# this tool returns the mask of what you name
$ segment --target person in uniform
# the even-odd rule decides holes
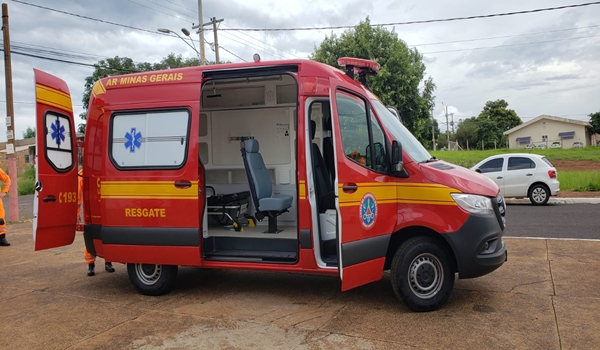
[[[6,225],[5,212],[3,202],[1,199],[3,199],[9,191],[11,183],[10,177],[0,168],[0,179],[4,184],[4,185],[0,194],[0,246],[10,246],[10,243],[6,239],[7,228]]]
[[[78,173],[78,196],[77,219],[79,223],[83,222],[82,214],[83,196],[83,168]],[[96,256],[88,252],[86,247],[84,245],[84,259],[88,267],[87,276],[95,276],[95,262]],[[105,270],[109,272],[115,272],[111,262],[105,262]]]

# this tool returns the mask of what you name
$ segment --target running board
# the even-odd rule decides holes
[[[216,251],[205,252],[205,258],[211,260],[223,260],[246,261],[260,262],[264,261],[277,262],[296,262],[298,257],[297,252],[293,251],[267,251],[245,250],[220,250]]]

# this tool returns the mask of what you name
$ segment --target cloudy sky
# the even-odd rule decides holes
[[[546,114],[587,121],[587,114],[600,110],[600,4],[583,7],[500,17],[434,23],[390,26],[409,46],[417,48],[423,55],[427,70],[437,86],[434,114],[440,122],[440,129],[445,130],[444,104],[456,121],[478,115],[487,100],[505,99],[524,121]],[[180,39],[157,32],[158,27],[180,32],[181,27],[189,29],[198,47],[198,35],[190,28],[198,22],[198,0],[4,0],[9,10],[16,134],[19,139],[27,127],[34,126],[35,107],[33,67],[64,78],[70,88],[76,116],[84,109],[81,101],[85,77],[93,73],[91,65],[104,58],[119,56],[129,57],[138,62],[157,62],[172,52],[193,58],[197,54]],[[203,21],[207,22],[211,17],[224,18],[218,30],[221,59],[236,62],[251,61],[253,53],[259,53],[263,61],[287,58],[307,58],[327,35],[343,33],[343,29],[302,31],[243,31],[252,28],[275,28],[352,26],[369,16],[372,24],[378,24],[495,14],[585,3],[581,0],[480,1],[476,0],[403,0],[302,0],[203,0]],[[5,140],[6,93],[5,84],[0,85],[0,142]],[[210,44],[214,41],[212,29],[205,34],[207,59],[215,60]],[[3,63],[0,68],[5,77]]]

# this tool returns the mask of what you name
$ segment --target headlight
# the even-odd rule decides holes
[[[493,213],[493,210],[491,198],[486,197],[477,195],[456,193],[451,193],[452,197],[459,206],[466,211],[471,213],[484,214],[489,214]]]

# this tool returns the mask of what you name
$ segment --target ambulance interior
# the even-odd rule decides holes
[[[298,230],[298,196],[312,196],[313,210],[313,231],[316,237],[309,245],[314,246],[320,265],[337,266],[335,198],[333,194],[334,164],[330,130],[329,105],[328,101],[313,101],[305,118],[311,118],[309,135],[313,137],[312,143],[307,140],[307,162],[313,171],[309,176],[308,183],[298,187],[297,168],[297,118],[298,89],[296,81],[290,74],[209,80],[203,85],[202,94],[199,137],[200,179],[205,178],[206,209],[203,214],[203,258],[213,260],[281,263],[294,263],[298,260],[300,242],[304,246],[311,235]],[[313,195],[309,193],[311,188],[316,188]],[[326,196],[325,202],[319,198]]]

